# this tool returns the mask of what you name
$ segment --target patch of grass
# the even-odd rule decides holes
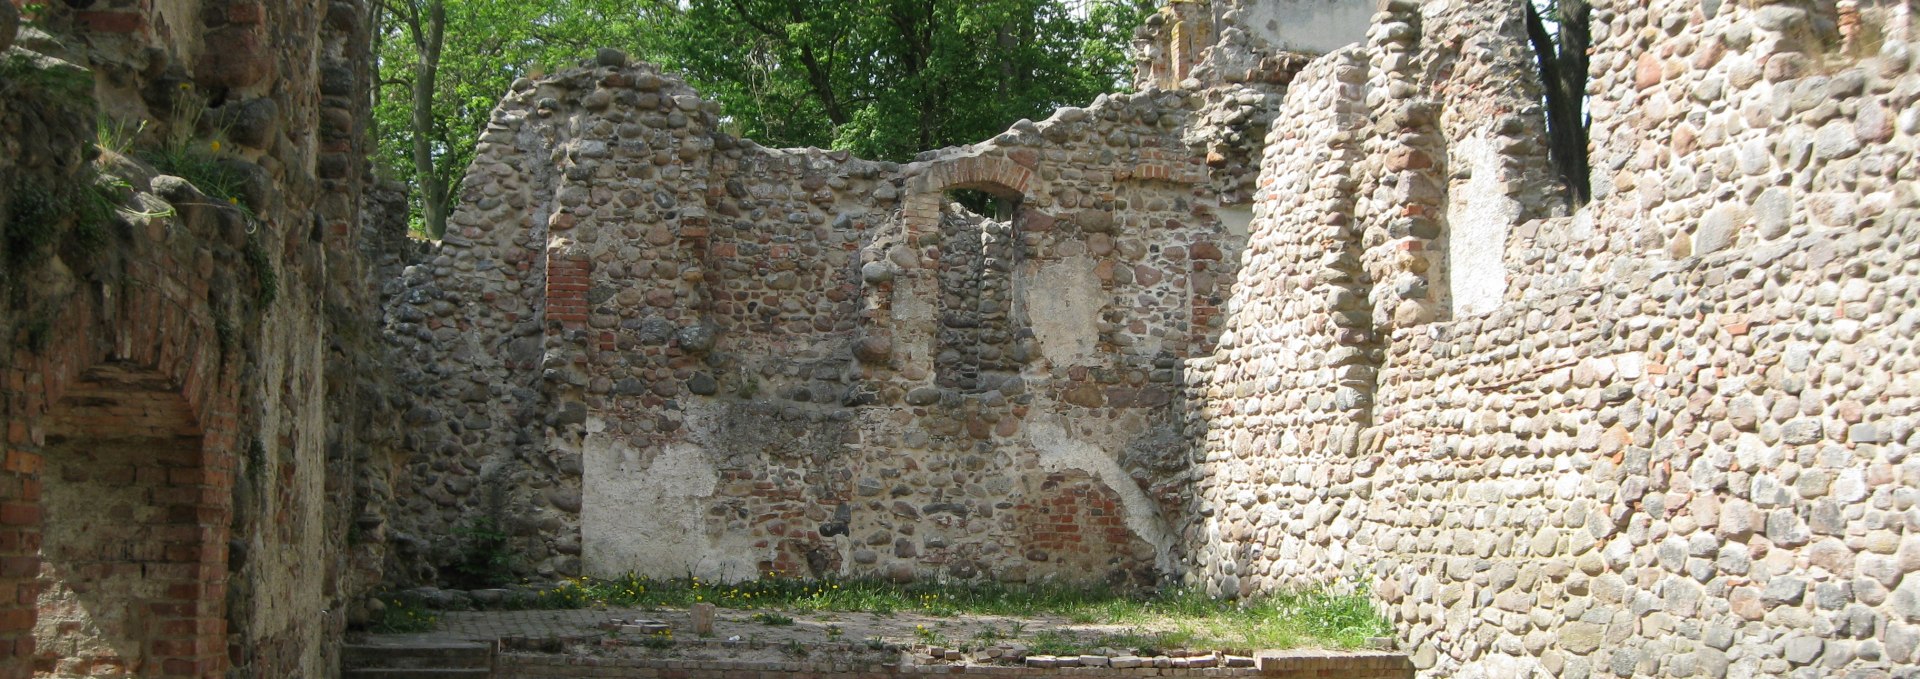
[[[249,177],[219,154],[220,142],[216,141],[171,143],[161,147],[136,151],[136,155],[162,173],[185,179],[209,198],[214,206],[237,210],[251,220],[254,216],[254,207],[245,201]]]
[[[377,614],[369,627],[370,631],[383,634],[402,633],[415,633],[431,631],[438,624],[438,618],[427,609],[415,603],[397,597],[385,600],[385,608]]]
[[[49,319],[43,316],[34,318],[26,322],[21,332],[24,339],[25,348],[36,353],[43,352],[50,343],[52,325]]]
[[[0,95],[9,96],[32,91],[51,97],[59,104],[74,104],[92,99],[93,75],[83,68],[47,57],[33,55],[20,50],[12,50],[0,59]]]
[[[136,123],[114,118],[102,112],[96,124],[96,144],[101,150],[123,156],[130,154],[140,135],[146,128],[147,122],[143,120]]]
[[[1168,631],[1081,639],[1053,638],[1049,643],[1078,644],[1077,648],[1121,647],[1246,649],[1295,647],[1309,645],[1349,648],[1362,646],[1368,637],[1389,635],[1392,630],[1363,591],[1342,594],[1323,588],[1288,592],[1242,601],[1220,600],[1193,589],[1178,589],[1151,596],[1126,594],[1102,587],[984,583],[921,583],[902,585],[876,580],[816,581],[771,575],[760,580],[727,584],[692,577],[660,580],[630,576],[608,580],[576,579],[543,593],[533,605],[544,608],[579,608],[602,606],[645,608],[682,608],[704,602],[731,609],[801,612],[862,612],[886,615],[898,611],[936,616],[981,615],[1016,617],[1058,616],[1083,624],[1097,623],[1172,629]],[[1027,625],[1016,622],[1005,635],[993,629],[994,638],[1024,639]],[[1036,632],[1032,640],[1040,641],[1047,632]]]
[[[754,615],[753,619],[762,624],[770,626],[788,626],[793,625],[795,621],[792,617],[782,614],[774,612],[762,612]]]
[[[931,646],[944,646],[948,645],[945,637],[936,629],[930,628],[924,625],[916,625],[914,631],[914,636],[919,643]]]

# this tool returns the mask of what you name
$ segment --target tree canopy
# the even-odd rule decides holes
[[[872,158],[901,160],[923,150],[987,139],[1020,118],[1040,118],[1059,106],[1084,103],[1123,86],[1131,69],[1126,48],[1133,30],[1153,8],[1152,0],[526,0],[384,0],[376,27],[380,89],[375,105],[379,158],[393,176],[413,187],[418,229],[437,237],[491,110],[515,78],[577,63],[598,47],[613,47],[685,74],[691,84],[722,104],[728,131],[770,146],[815,146],[847,150]]]

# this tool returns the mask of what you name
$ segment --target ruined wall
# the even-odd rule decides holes
[[[1915,61],[1897,20],[1842,36],[1844,8],[1822,3],[1595,2],[1592,99],[1596,202],[1567,217],[1555,204],[1514,3],[1394,2],[1376,19],[1367,46],[1319,59],[1297,77],[1267,143],[1252,233],[1218,353],[1196,367],[1199,410],[1189,425],[1203,477],[1182,535],[1195,554],[1191,579],[1223,594],[1344,580],[1370,588],[1395,619],[1402,641],[1427,676],[1899,676],[1915,664],[1919,540],[1913,505],[1914,207]],[[1837,3],[1873,16],[1899,17],[1906,4]]]
[[[419,453],[403,484],[409,536],[442,534],[477,515],[502,517],[524,573],[752,577],[762,573],[1151,580],[1171,558],[1163,511],[1178,485],[1158,472],[1182,467],[1177,417],[1181,357],[1209,345],[1237,240],[1221,230],[1201,159],[1179,136],[1200,98],[1182,92],[1113,96],[1037,123],[1023,121],[989,143],[928,153],[904,167],[814,149],[772,150],[715,131],[717,108],[671,77],[607,51],[594,66],[517,84],[488,127],[451,234],[390,292],[390,337],[417,366],[410,441]],[[946,191],[979,189],[1015,207],[999,222],[953,211]],[[443,578],[460,547],[450,544],[412,563],[438,564]]]
[[[368,317],[359,242],[366,6],[353,2],[204,2],[36,5],[4,59],[0,90],[0,229],[5,235],[0,307],[0,416],[5,428],[5,464],[0,480],[0,582],[12,594],[0,616],[0,676],[327,677],[355,583],[345,576],[353,458],[378,439],[378,403],[331,401],[325,396],[377,383],[377,373],[346,370]],[[216,169],[169,175],[151,160],[163,151],[189,153]],[[206,181],[215,174],[232,180],[224,196]]]

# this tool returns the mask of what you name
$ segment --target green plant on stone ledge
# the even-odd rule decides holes
[[[38,353],[44,351],[50,342],[52,325],[50,320],[44,316],[35,318],[27,322],[22,330],[22,335],[25,348],[32,352]]]
[[[381,634],[416,633],[431,631],[437,624],[439,618],[419,604],[399,598],[390,598],[381,602],[386,605],[382,610],[374,615],[369,627],[370,631]]]
[[[277,272],[267,252],[261,236],[260,229],[256,226],[248,231],[244,255],[248,263],[256,273],[258,284],[256,291],[256,299],[262,308],[271,306],[277,300],[278,286]]]
[[[184,179],[212,200],[215,206],[238,210],[251,221],[257,207],[246,202],[249,177],[225,151],[226,128],[216,129],[205,139],[197,135],[208,108],[204,99],[189,83],[179,83],[171,111],[164,127],[163,141],[156,147],[138,150],[134,154],[163,173]],[[145,129],[144,123],[130,134],[122,127],[102,131],[99,136],[103,147],[116,146],[131,147],[131,138]]]
[[[92,252],[105,242],[109,225],[115,217],[126,185],[125,181],[109,175],[100,175],[89,167],[68,181],[48,181],[36,177],[20,176],[9,186],[4,228],[0,235],[6,254],[5,267],[11,269],[36,262],[65,239],[82,252]]]
[[[509,538],[495,518],[483,516],[474,519],[453,531],[459,542],[456,559],[451,568],[457,584],[472,587],[491,587],[503,585],[511,581],[512,555],[508,548]]]
[[[140,134],[147,128],[147,121],[142,120],[136,124],[101,113],[96,125],[96,144],[102,151],[124,156],[131,154]]]
[[[254,207],[245,200],[248,176],[219,155],[220,143],[216,140],[202,143],[170,144],[159,148],[139,151],[135,154],[164,174],[176,176],[186,180],[212,201],[211,205],[239,211],[250,220],[255,216]]]
[[[56,103],[74,105],[91,100],[93,81],[91,73],[79,67],[45,57],[40,57],[15,49],[0,57],[0,96],[13,97],[29,91],[36,91],[45,96],[53,97]]]

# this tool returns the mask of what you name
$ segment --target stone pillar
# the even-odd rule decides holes
[[[696,635],[703,636],[714,634],[716,606],[711,603],[700,603],[693,606],[690,610],[693,630]]]

